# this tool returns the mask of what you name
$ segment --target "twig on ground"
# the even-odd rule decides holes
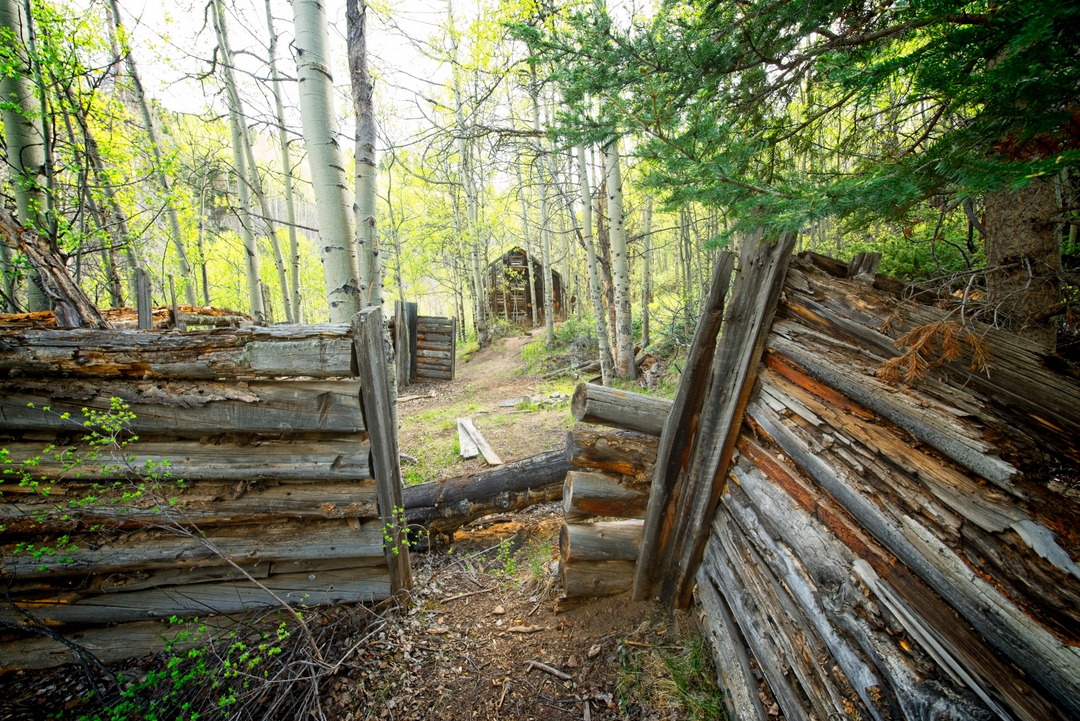
[[[483,588],[479,590],[470,592],[462,593],[441,600],[444,603],[480,594],[495,590],[499,587],[497,585],[487,588]]]
[[[553,667],[535,660],[531,660],[527,662],[529,667],[542,671],[565,681],[571,681],[573,677]]]

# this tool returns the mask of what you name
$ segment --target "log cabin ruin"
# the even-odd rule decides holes
[[[534,326],[534,303],[535,307],[535,324],[543,323],[545,314],[543,297],[544,289],[544,278],[541,265],[535,258],[531,258],[523,248],[514,247],[490,263],[487,270],[487,284],[489,296],[489,311],[495,317],[522,328],[528,328]],[[567,303],[561,275],[552,268],[553,302],[556,322],[565,320]]]
[[[793,256],[790,236],[745,241],[740,258],[721,253],[674,402],[583,383],[571,404],[576,425],[563,448],[468,478],[402,489],[394,445],[393,392],[379,319],[351,327],[284,327],[177,333],[13,329],[0,334],[4,427],[9,445],[69,442],[61,413],[106,408],[110,396],[130,402],[141,437],[135,461],[169,459],[176,474],[192,482],[178,494],[184,509],[251,574],[278,592],[333,603],[388,597],[408,582],[408,570],[370,530],[393,522],[382,509],[401,506],[409,522],[444,532],[481,515],[562,498],[559,571],[565,600],[620,593],[694,611],[709,639],[730,718],[765,721],[778,711],[764,707],[758,690],[766,686],[786,719],[1064,719],[1080,717],[1080,447],[1080,380],[1074,370],[1018,337],[963,318],[947,300],[914,294],[906,284],[874,273],[874,258],[859,257],[850,265],[810,253]],[[44,572],[4,547],[14,603],[61,629],[84,629],[93,643],[123,631],[130,640],[153,624],[147,613],[192,612],[191,590],[200,610],[248,600],[218,595],[232,569],[188,539],[173,539],[141,526],[137,515],[123,525],[84,538],[68,575]],[[90,534],[86,524],[109,523],[108,505],[61,517],[34,512],[41,499],[5,488],[5,544],[39,542],[50,534]],[[0,653],[11,654],[46,642],[10,632]],[[89,492],[87,476],[53,484],[70,499]],[[269,534],[253,545],[242,530],[255,521]]]

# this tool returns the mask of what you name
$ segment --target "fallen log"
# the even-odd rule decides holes
[[[572,416],[578,421],[610,426],[639,432],[654,436],[660,435],[673,401],[652,396],[610,388],[590,383],[581,383],[576,387],[571,404]]]
[[[561,565],[570,565],[587,561],[636,561],[643,523],[639,520],[562,524],[559,541]]]
[[[560,449],[547,452],[476,474],[406,487],[403,496],[406,517],[409,523],[423,526],[432,533],[447,533],[477,518],[499,512],[519,510],[535,504],[558,500],[562,494],[563,481],[569,467],[564,450]]]
[[[570,522],[582,521],[592,517],[643,518],[648,503],[649,491],[648,485],[624,482],[622,478],[601,473],[573,470],[567,472],[563,490],[563,507],[565,519]]]
[[[568,432],[566,446],[566,461],[575,468],[624,476],[638,483],[651,484],[659,440],[655,437],[630,431],[616,430],[600,430],[581,427]]]
[[[567,599],[615,595],[630,590],[632,585],[635,565],[633,561],[619,560],[611,561],[586,561],[568,564],[560,563],[560,577],[564,591],[562,598]]]

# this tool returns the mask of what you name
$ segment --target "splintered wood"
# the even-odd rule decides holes
[[[482,454],[489,465],[494,466],[502,465],[503,461],[494,451],[483,436],[475,427],[471,419],[467,418],[457,418],[457,425],[460,453],[463,458],[470,459]]]

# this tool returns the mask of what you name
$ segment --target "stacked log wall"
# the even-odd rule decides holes
[[[733,718],[766,718],[756,690],[765,681],[786,718],[1074,718],[1080,716],[1080,536],[1080,507],[1071,486],[1080,475],[1076,446],[1080,433],[1080,382],[1019,338],[968,321],[961,327],[957,312],[902,300],[886,290],[895,284],[832,277],[806,257],[791,264],[750,397],[696,578],[696,591]],[[954,323],[962,357],[938,363],[932,354],[925,372],[906,383],[882,379],[881,368],[903,352],[895,341],[913,328],[937,323]]]
[[[0,330],[0,432],[9,462],[0,490],[0,553],[9,602],[0,612],[6,627],[40,622],[62,630],[174,617],[234,614],[277,603],[247,575],[288,603],[313,605],[386,599],[391,591],[380,508],[349,325],[256,327],[192,332]],[[114,398],[133,416],[120,436],[139,439],[120,449],[107,445],[93,452],[85,444],[87,413],[115,413]],[[14,630],[1,638],[5,666],[19,661],[8,654],[28,634]]]
[[[456,370],[456,352],[457,318],[418,316],[416,325],[415,342],[415,380],[453,380]]]

